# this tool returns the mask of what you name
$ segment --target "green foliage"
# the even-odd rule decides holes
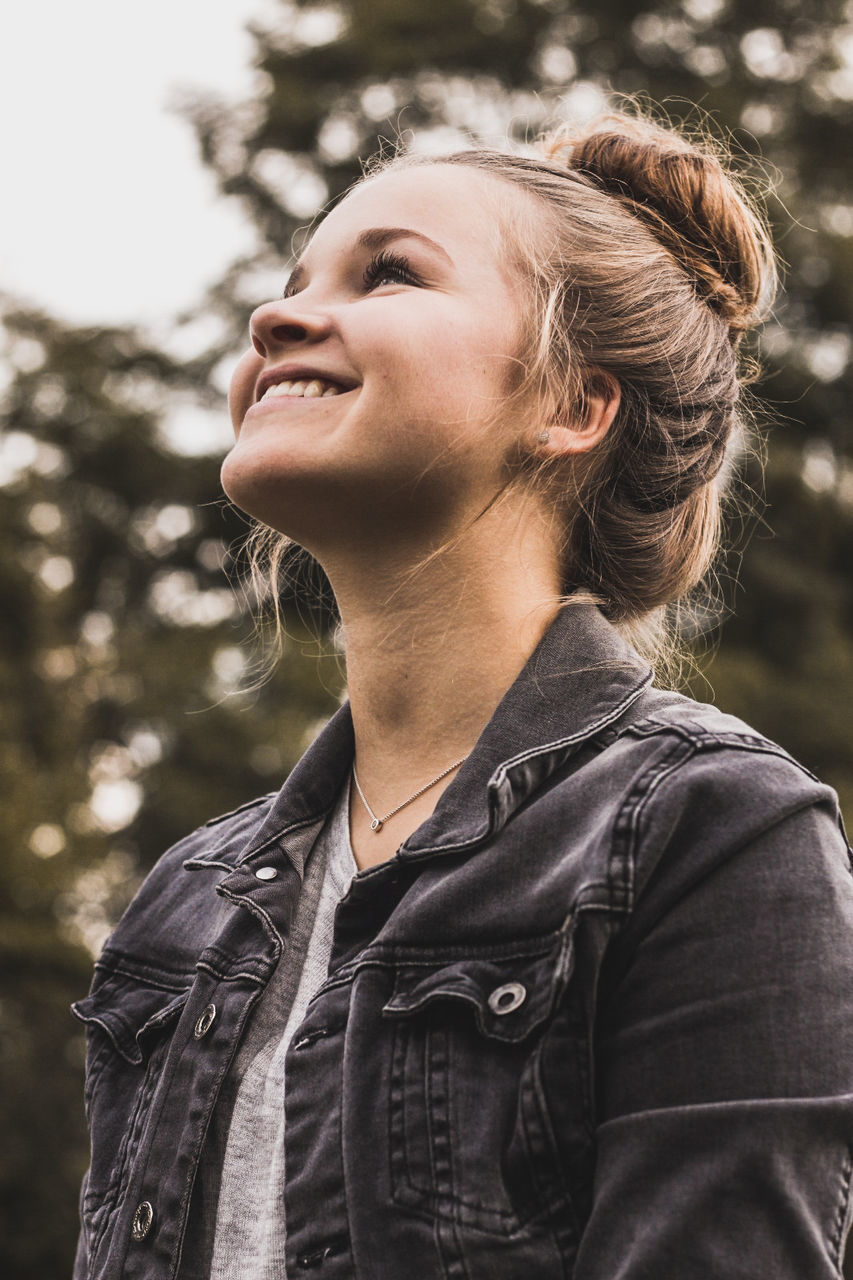
[[[76,1189],[87,1161],[81,1091],[82,1034],[67,1007],[89,987],[92,957],[148,867],[164,849],[203,820],[278,786],[317,726],[336,707],[342,679],[338,664],[293,618],[286,656],[262,694],[237,691],[251,648],[252,623],[245,600],[224,579],[244,521],[218,497],[218,464],[211,456],[178,456],[161,431],[164,399],[191,391],[203,403],[206,391],[197,366],[180,365],[132,331],[70,330],[36,312],[9,306],[4,317],[8,358],[13,362],[0,455],[2,485],[0,583],[4,604],[0,619],[0,762],[2,766],[4,855],[0,877],[0,1067],[4,1138],[0,1154],[0,1270],[13,1277],[65,1276],[76,1232]]]
[[[131,329],[73,329],[8,299],[1,303],[10,371],[0,439],[0,592],[0,727],[5,853],[0,874],[0,1087],[4,1110],[0,1173],[0,1269],[15,1280],[56,1280],[68,1274],[74,1239],[76,1188],[86,1161],[80,1098],[81,1036],[65,1009],[87,986],[91,954],[153,859],[194,824],[278,785],[342,690],[339,664],[292,620],[293,639],[272,681],[254,694],[237,693],[251,624],[246,604],[224,582],[243,523],[219,496],[216,461],[203,452],[176,452],[171,424],[177,410],[224,414],[221,362],[242,348],[249,310],[283,285],[292,241],[320,202],[340,196],[384,138],[445,150],[472,138],[524,140],[549,120],[591,109],[607,92],[641,94],[731,143],[741,166],[765,173],[770,215],[786,266],[786,292],[762,340],[758,419],[769,434],[765,508],[741,564],[734,554],[723,569],[730,615],[706,673],[721,704],[768,732],[838,788],[853,813],[853,745],[848,731],[853,683],[853,433],[850,425],[853,210],[847,173],[853,90],[848,7],[839,1],[665,0],[645,10],[614,0],[436,0],[346,0],[328,5],[281,2],[274,29],[255,29],[258,93],[245,105],[188,98],[183,108],[224,197],[239,200],[259,232],[258,255],[231,265],[178,332],[211,326],[216,336],[189,359]]]
[[[853,581],[849,570],[853,520],[853,435],[848,408],[853,394],[850,319],[853,308],[853,224],[848,155],[853,96],[849,9],[841,0],[823,0],[805,10],[799,3],[729,3],[725,0],[668,0],[643,10],[619,0],[569,5],[560,0],[451,0],[427,10],[410,0],[383,3],[350,1],[336,5],[286,4],[274,31],[255,30],[261,93],[244,117],[210,103],[185,105],[223,193],[240,197],[266,241],[255,269],[279,273],[309,207],[324,194],[333,202],[361,172],[361,162],[385,140],[444,150],[476,138],[499,142],[507,136],[522,142],[547,123],[628,94],[663,107],[673,120],[704,131],[732,148],[736,164],[768,211],[784,265],[785,291],[756,351],[765,370],[757,402],[758,430],[769,439],[766,486],[752,468],[753,504],[764,510],[742,565],[730,554],[722,575],[728,623],[705,674],[720,701],[771,734],[838,788],[844,804],[853,812],[853,744],[843,725],[851,704]],[[235,293],[214,298],[233,324]],[[695,693],[708,698],[709,685],[698,679]]]

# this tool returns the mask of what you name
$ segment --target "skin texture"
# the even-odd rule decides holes
[[[469,750],[560,606],[559,532],[541,496],[528,486],[514,485],[495,503],[509,479],[508,460],[520,443],[532,453],[570,456],[594,447],[609,428],[619,397],[596,400],[582,429],[564,412],[543,419],[543,410],[509,395],[518,378],[527,293],[489,231],[509,201],[527,199],[498,179],[467,169],[437,165],[385,173],[358,186],[318,227],[283,298],[259,306],[250,322],[251,345],[234,372],[229,402],[237,442],[223,463],[223,486],[237,506],[304,545],[323,564],[335,591],[342,617],[359,778],[375,812],[384,814]],[[428,816],[452,775],[373,834],[361,803],[353,798],[351,825],[354,852],[362,868],[391,856],[406,836]],[[285,367],[293,376],[326,376],[352,389],[334,398],[256,400],[262,374]],[[392,271],[364,280],[375,249],[361,242],[383,228],[400,228],[384,249],[407,260],[411,279]],[[547,444],[538,440],[544,426],[551,432]]]

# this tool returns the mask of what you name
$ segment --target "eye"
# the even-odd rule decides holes
[[[365,289],[371,289],[386,283],[393,283],[418,284],[419,280],[411,268],[407,258],[397,253],[384,250],[375,255],[366,266],[363,277]]]

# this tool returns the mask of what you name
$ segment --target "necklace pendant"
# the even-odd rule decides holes
[[[351,770],[351,775],[360,799],[370,819],[370,828],[372,832],[377,833],[383,828],[385,821],[391,818],[416,800],[461,765],[467,757],[463,757],[450,766],[389,812],[382,818],[375,815],[361,789],[354,761]]]

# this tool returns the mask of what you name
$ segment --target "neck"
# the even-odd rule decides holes
[[[407,561],[362,553],[324,559],[341,610],[359,779],[376,813],[386,812],[469,751],[559,609],[559,573],[554,551],[540,520],[527,519],[510,531],[487,519],[472,527],[456,545],[425,563],[423,554]]]

